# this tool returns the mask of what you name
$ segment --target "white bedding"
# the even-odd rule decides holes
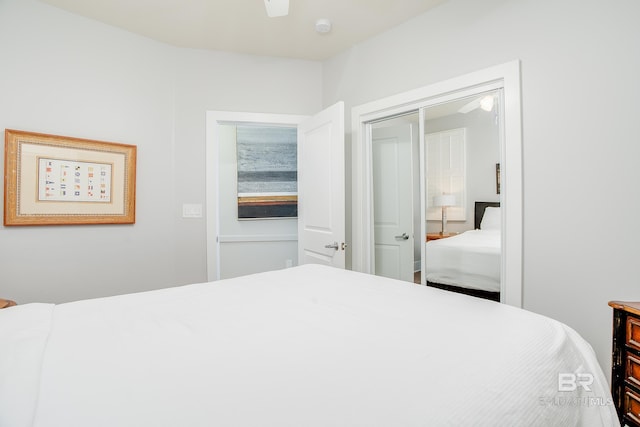
[[[607,383],[590,346],[571,329],[557,321],[505,305],[385,278],[314,265],[308,265],[275,272],[135,294],[55,305],[31,304],[0,310],[0,427],[77,427],[306,426],[618,426]],[[558,375],[564,373],[594,375],[590,390],[559,391]]]
[[[495,292],[500,292],[501,260],[501,237],[500,230],[471,230],[460,234],[442,239],[428,241],[425,246],[426,258],[426,280],[430,282]]]

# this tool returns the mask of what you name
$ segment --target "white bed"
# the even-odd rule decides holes
[[[62,304],[26,304],[0,310],[0,425],[4,427],[77,427],[306,426],[618,426],[608,386],[590,346],[573,330],[557,321],[506,305],[385,278],[315,265],[307,265],[284,270],[148,292]],[[588,392],[580,382],[574,391],[559,391],[559,375],[594,376]]]
[[[500,292],[501,262],[501,252],[500,245],[501,235],[500,230],[470,230],[463,233],[443,239],[433,240],[426,243],[426,281],[431,282],[493,292]]]
[[[426,263],[425,271],[427,283],[436,285],[438,284],[496,294],[498,298],[501,287],[501,215],[499,207],[486,207],[480,213],[481,217],[475,221],[480,225],[478,229],[466,231],[460,234],[442,239],[428,241],[425,245]]]

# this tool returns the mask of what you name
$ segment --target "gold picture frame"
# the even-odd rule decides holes
[[[4,185],[4,226],[27,225],[121,224],[135,224],[136,158],[137,146],[70,137],[5,129]]]

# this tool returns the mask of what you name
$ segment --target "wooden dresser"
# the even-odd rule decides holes
[[[636,427],[640,427],[640,302],[610,301],[609,306],[613,307],[613,328],[612,373],[611,383],[613,399],[621,424]]]
[[[1,299],[0,300],[0,309],[11,307],[16,305],[16,302],[11,300]]]

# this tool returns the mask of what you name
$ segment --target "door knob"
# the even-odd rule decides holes
[[[337,251],[339,248],[339,246],[337,242],[332,243],[334,244],[330,244],[323,246],[326,248],[331,249],[335,249]]]
[[[399,236],[395,236],[396,239],[408,240],[409,238],[409,237],[406,232],[404,233],[403,234]]]

